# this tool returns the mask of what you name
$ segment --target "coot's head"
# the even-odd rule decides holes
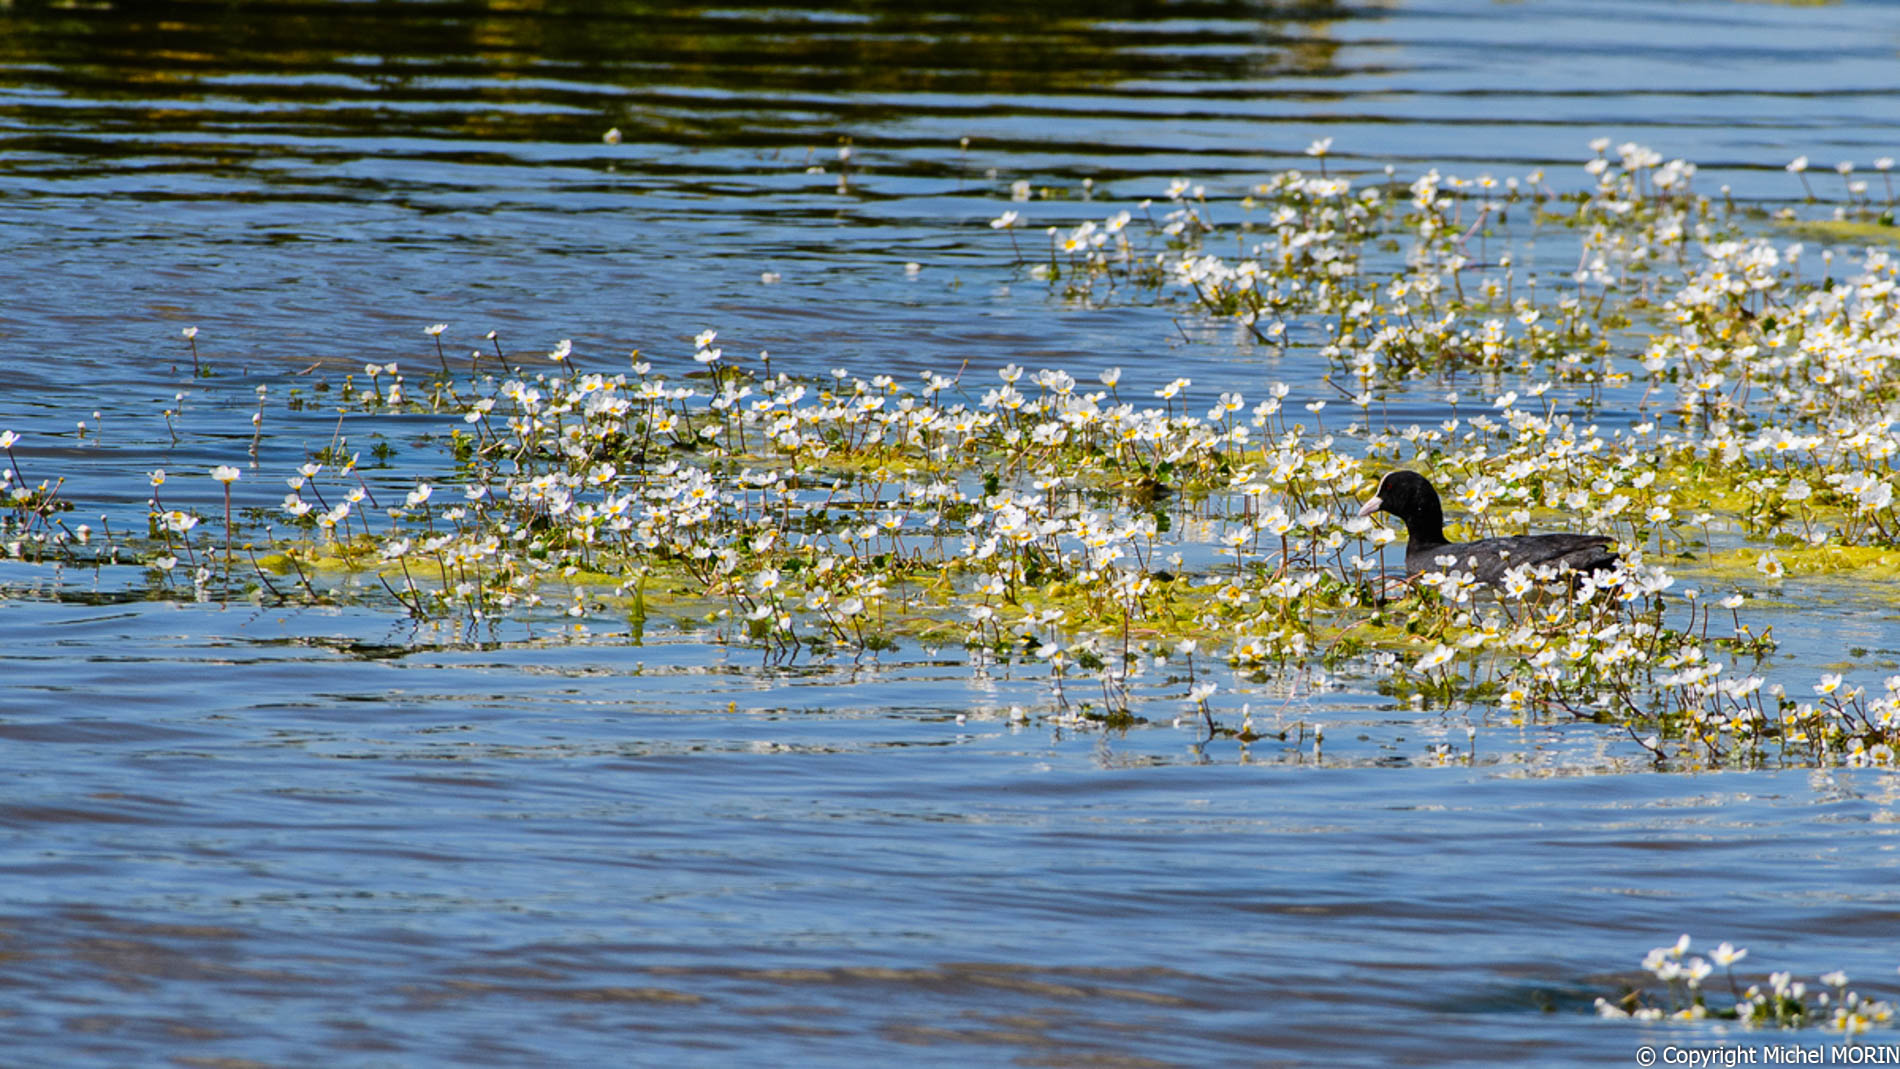
[[[1373,497],[1366,501],[1359,510],[1358,515],[1367,516],[1379,511],[1391,513],[1410,524],[1413,519],[1428,515],[1443,515],[1438,495],[1428,480],[1415,472],[1400,469],[1388,472],[1382,477]]]
[[[1405,524],[1408,534],[1408,554],[1445,543],[1443,512],[1438,495],[1428,480],[1415,472],[1401,469],[1388,472],[1381,480],[1373,497],[1364,503],[1358,514],[1366,517],[1379,510],[1395,515]]]

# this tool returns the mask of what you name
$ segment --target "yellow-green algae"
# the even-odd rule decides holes
[[[1842,244],[1874,242],[1900,244],[1900,229],[1890,221],[1859,219],[1826,219],[1779,222],[1776,229],[1797,238]]]

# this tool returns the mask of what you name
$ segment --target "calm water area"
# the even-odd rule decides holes
[[[1900,995],[1900,780],[1872,770],[1659,771],[1621,728],[1409,710],[1357,679],[1222,680],[1220,715],[1298,726],[1290,742],[1198,741],[1184,697],[1126,732],[1052,726],[1046,674],[910,644],[872,657],[777,663],[693,629],[578,634],[543,619],[472,644],[374,605],[321,608],[149,599],[130,579],[0,561],[0,1066],[1629,1065],[1639,1044],[1828,1046],[1836,1037],[1599,1020],[1591,1003],[1640,978],[1643,952],[1683,934],[1749,947],[1745,972],[1845,970],[1867,994]],[[1133,387],[1189,375],[1203,396],[1289,381],[1295,402],[1331,397],[1312,358],[1258,347],[1174,302],[1068,303],[1022,271],[992,217],[1020,209],[1026,239],[1159,196],[1179,176],[1229,200],[1332,136],[1332,165],[1357,173],[1530,173],[1576,189],[1591,137],[1639,141],[1756,201],[1800,201],[1788,159],[1869,161],[1900,146],[1900,5],[1607,0],[753,5],[315,2],[0,4],[0,423],[23,436],[20,464],[63,477],[82,514],[142,527],[152,468],[177,471],[175,504],[217,508],[205,468],[246,455],[253,395],[384,360],[431,367],[430,323],[464,356],[490,330],[530,354],[570,337],[582,367],[623,368],[632,348],[684,374],[699,329],[797,374],[1060,367],[1081,377],[1117,365]],[[1900,656],[1890,592],[1789,583],[1770,613],[1787,664],[1830,664],[1849,646],[1871,683]],[[332,436],[336,413],[271,407],[238,504],[274,505],[282,476]],[[364,426],[405,448],[444,421],[401,415]],[[1436,419],[1447,383],[1423,380],[1394,413]],[[220,374],[194,380],[184,326]],[[1019,179],[1062,196],[1011,201]]]

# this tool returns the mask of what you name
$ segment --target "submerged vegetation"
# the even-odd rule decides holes
[[[393,364],[372,364],[288,402],[338,412],[338,432],[284,478],[275,507],[233,512],[231,490],[247,471],[218,465],[222,508],[196,511],[168,503],[168,473],[154,470],[146,531],[72,526],[60,482],[22,467],[5,432],[6,551],[15,558],[143,567],[162,596],[320,603],[367,598],[475,635],[509,615],[645,631],[669,623],[757,647],[767,659],[873,654],[906,641],[1046,667],[1052,712],[1067,722],[1135,723],[1165,699],[1216,733],[1262,738],[1246,709],[1225,709],[1207,664],[1222,661],[1242,678],[1321,687],[1332,673],[1376,678],[1393,699],[1422,708],[1480,707],[1504,718],[1581,718],[1618,726],[1659,759],[1688,764],[1894,764],[1900,675],[1875,697],[1833,675],[1771,681],[1772,630],[1747,620],[1748,591],[1796,574],[1893,569],[1900,531],[1893,491],[1900,307],[1893,251],[1784,244],[1770,224],[1792,218],[1695,189],[1695,165],[1599,140],[1582,189],[1560,193],[1542,172],[1514,178],[1328,174],[1329,141],[1312,146],[1319,173],[1280,173],[1229,205],[1180,180],[1156,201],[1020,241],[1024,206],[992,220],[1022,269],[1079,303],[1176,299],[1243,328],[1257,346],[1300,349],[1331,369],[1320,396],[1302,402],[1284,382],[1209,397],[1186,378],[1136,392],[1114,371],[942,369],[911,381],[844,370],[803,378],[727,353],[712,329],[676,354],[685,374],[669,374],[640,352],[607,364],[562,342],[544,355],[510,357],[492,331],[458,374],[434,324],[418,381]],[[1455,571],[1406,582],[1386,571],[1395,531],[1353,514],[1382,471],[1402,464],[1429,474],[1476,537],[1561,525],[1615,537],[1623,565],[1583,579],[1519,569],[1494,591]],[[399,413],[436,418],[438,450],[422,450],[400,491],[367,477],[350,421]],[[1826,225],[1892,231],[1892,207],[1862,186]],[[1441,417],[1414,424],[1387,416],[1399,394],[1442,396]],[[1564,267],[1534,266],[1552,244],[1566,247]],[[195,375],[216,376],[186,330]]]

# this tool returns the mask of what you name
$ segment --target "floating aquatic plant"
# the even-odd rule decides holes
[[[1864,997],[1849,987],[1849,977],[1839,969],[1820,976],[1816,985],[1794,980],[1791,972],[1773,972],[1760,981],[1746,982],[1736,977],[1736,966],[1748,956],[1748,950],[1723,941],[1705,957],[1688,954],[1692,939],[1685,933],[1671,945],[1651,949],[1642,961],[1643,970],[1665,986],[1660,994],[1634,984],[1618,999],[1596,999],[1597,1013],[1608,1018],[1648,1020],[1729,1020],[1751,1028],[1820,1028],[1852,1035],[1895,1024],[1895,1010],[1891,1003]]]
[[[1209,395],[1184,377],[1138,394],[1113,369],[1085,381],[1060,368],[968,374],[794,376],[733,354],[707,329],[676,354],[689,373],[670,376],[640,352],[616,362],[560,341],[531,372],[510,362],[493,330],[460,377],[446,358],[447,323],[425,328],[441,370],[412,385],[397,362],[372,363],[312,392],[339,415],[337,434],[289,472],[281,504],[235,517],[228,502],[237,467],[215,468],[225,499],[222,545],[193,536],[204,516],[163,505],[155,472],[146,543],[90,547],[94,561],[122,551],[154,568],[163,587],[182,557],[193,595],[315,601],[382,596],[412,616],[479,630],[508,615],[622,622],[635,637],[669,621],[782,658],[872,654],[907,640],[1045,666],[1057,716],[1129,724],[1145,699],[1183,697],[1208,729],[1250,737],[1251,720],[1224,727],[1212,682],[1175,673],[1182,648],[1255,681],[1332,670],[1371,676],[1399,701],[1440,708],[1474,704],[1514,717],[1577,717],[1618,725],[1662,760],[1892,764],[1894,691],[1874,700],[1835,678],[1807,702],[1759,673],[1773,633],[1742,618],[1743,586],[1875,562],[1900,545],[1892,486],[1900,387],[1891,370],[1900,336],[1895,261],[1875,248],[1852,260],[1751,234],[1748,213],[1694,192],[1694,165],[1599,141],[1582,191],[1556,194],[1545,175],[1475,179],[1282,173],[1228,206],[1181,180],[1152,202],[1054,232],[1039,273],[1088,301],[1179,294],[1209,315],[1237,319],[1261,345],[1309,348],[1336,371],[1329,383],[1348,415],[1329,428],[1326,396],[1297,401],[1286,383]],[[1517,533],[1558,516],[1620,542],[1622,566],[1584,580],[1520,571],[1494,592],[1455,570],[1400,582],[1384,570],[1394,531],[1352,514],[1380,471],[1396,463],[1425,471],[1479,536]],[[59,483],[27,485],[8,434],[6,537],[13,556],[80,561],[82,538],[59,522]],[[398,413],[436,419],[441,450],[396,484],[366,477],[350,422]],[[1383,416],[1388,392],[1442,389],[1436,375],[1479,371],[1485,390],[1446,393],[1444,418],[1400,427]],[[1511,226],[1571,236],[1576,266],[1539,278]],[[1014,242],[1025,208],[991,221]],[[1630,416],[1617,424],[1596,414],[1613,398]],[[1240,260],[1208,252],[1231,236]]]

